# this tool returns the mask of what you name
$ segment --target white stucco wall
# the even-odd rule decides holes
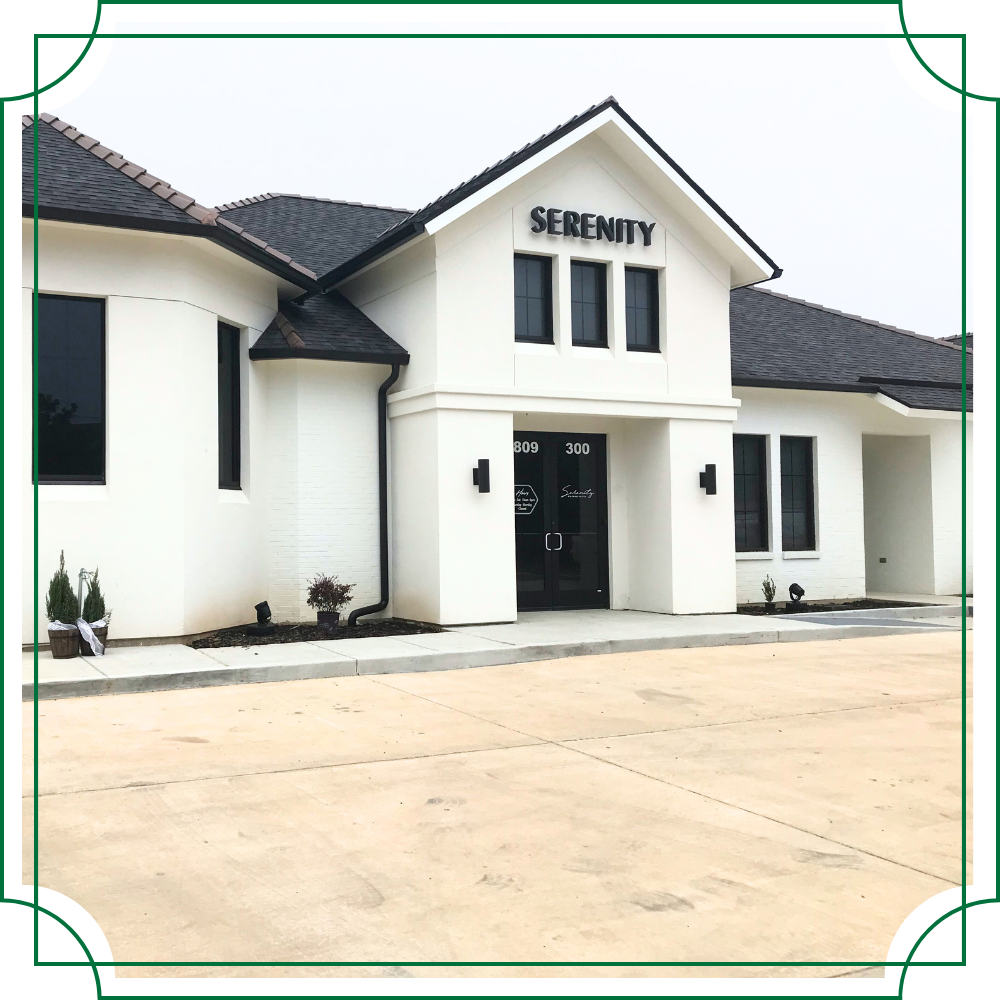
[[[930,435],[914,437],[863,435],[862,444],[864,488],[866,579],[870,592],[934,594],[936,585],[934,559]]]
[[[263,428],[266,422],[266,400],[255,368],[243,363],[242,492],[218,490],[217,427],[217,320],[241,327],[243,352],[270,320],[276,307],[278,279],[201,240],[55,223],[41,223],[39,237],[39,290],[44,293],[103,297],[106,301],[106,486],[42,485],[39,490],[40,633],[45,638],[44,593],[63,549],[74,585],[79,567],[98,568],[113,617],[111,635],[116,638],[182,635],[253,619],[252,605],[266,596],[266,471]],[[23,511],[25,539],[32,537],[31,472],[31,338],[32,232],[24,224],[23,361]],[[30,543],[24,547],[23,642],[32,640],[32,555]]]

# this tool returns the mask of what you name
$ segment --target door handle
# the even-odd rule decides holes
[[[563,538],[561,532],[551,532],[550,534],[556,535],[558,538],[558,548],[550,549],[550,551],[561,551],[563,547]]]

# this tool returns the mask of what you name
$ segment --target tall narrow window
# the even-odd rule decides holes
[[[516,254],[514,258],[515,312],[515,337],[517,341],[548,343],[553,342],[551,258]]]
[[[602,263],[571,261],[572,343],[578,346],[607,347],[607,313],[606,266]]]
[[[658,272],[650,269],[626,267],[625,272],[625,283],[626,345],[628,350],[654,352],[659,350],[658,341],[659,314],[658,303]]]
[[[103,300],[41,294],[38,305],[38,368],[37,372],[38,412],[38,483],[105,483],[105,306]]]
[[[767,487],[765,437],[757,435],[737,435],[733,437],[734,455],[734,491],[736,552],[768,551]]]
[[[781,462],[782,546],[784,551],[810,551],[815,549],[815,530],[813,476],[813,439],[804,437],[782,437],[780,442]]]
[[[218,328],[218,419],[219,441],[219,488],[240,490],[240,330],[219,321]]]

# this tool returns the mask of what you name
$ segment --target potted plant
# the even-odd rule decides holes
[[[48,629],[49,644],[53,658],[73,658],[78,654],[79,631],[75,623],[78,616],[78,601],[65,569],[64,554],[61,551],[59,568],[51,579],[46,597],[46,615],[50,623]]]
[[[776,585],[771,577],[767,575],[762,584],[762,590],[765,600],[764,604],[765,612],[770,613],[775,612],[775,606],[774,599],[776,592]]]
[[[341,583],[336,576],[332,577],[322,574],[309,582],[307,604],[317,610],[317,624],[336,627],[339,623],[339,611],[349,603],[354,585]]]
[[[96,640],[101,644],[102,652],[107,643],[108,626],[110,619],[110,610],[106,608],[105,601],[99,582],[99,571],[95,569],[94,573],[87,578],[87,592],[83,602],[82,617],[89,626]],[[79,648],[80,654],[85,656],[98,654],[82,631],[79,640]]]

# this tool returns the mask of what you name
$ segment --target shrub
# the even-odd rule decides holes
[[[341,583],[336,576],[330,577],[324,574],[320,574],[309,583],[307,604],[318,611],[329,612],[337,612],[350,601],[354,585]]]
[[[99,571],[95,569],[94,573],[88,578],[86,595],[84,599],[82,616],[89,624],[103,619],[107,624],[110,619],[110,610],[106,608],[104,596],[101,590],[98,575]]]
[[[765,578],[762,585],[762,590],[766,603],[773,603],[776,592],[776,586],[772,578],[768,574]]]
[[[46,616],[50,622],[60,621],[65,624],[74,624],[78,616],[78,602],[77,597],[74,593],[68,575],[65,570],[64,554],[61,550],[59,568],[54,574],[50,582],[46,599]]]

